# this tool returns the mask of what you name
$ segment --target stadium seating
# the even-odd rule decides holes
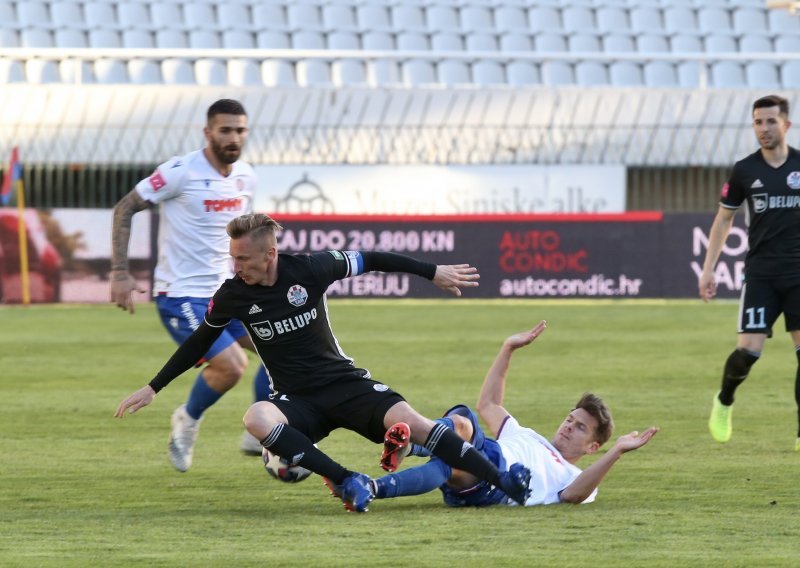
[[[0,48],[96,48],[98,61],[105,59],[102,49],[289,49],[281,60],[260,60],[250,52],[241,60],[222,56],[197,61],[189,54],[169,62],[151,55],[132,54],[130,61],[100,62],[84,59],[98,83],[114,82],[219,85],[379,86],[402,85],[413,88],[511,85],[645,87],[795,88],[798,81],[791,73],[798,62],[769,60],[769,55],[800,53],[800,16],[766,8],[762,0],[319,0],[233,0],[223,3],[205,0],[0,0]],[[4,63],[1,80],[22,80],[32,83],[85,81],[85,76],[53,55],[40,59]],[[292,57],[291,50],[353,50],[352,57]],[[430,55],[377,59],[372,55],[359,56],[360,51],[421,51]],[[580,61],[569,54],[596,54],[603,57]],[[708,56],[704,61],[680,57],[689,54]],[[736,55],[723,61],[713,58],[719,54]],[[452,56],[460,53],[475,56],[471,59]]]

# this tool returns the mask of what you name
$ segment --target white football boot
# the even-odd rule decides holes
[[[196,420],[189,416],[184,405],[180,405],[172,414],[171,421],[172,429],[169,442],[169,455],[171,463],[178,471],[185,472],[189,469],[192,463],[193,450],[199,430],[199,425],[203,417]]]
[[[257,438],[245,430],[241,440],[240,447],[241,451],[247,455],[261,456],[262,454],[263,447]]]

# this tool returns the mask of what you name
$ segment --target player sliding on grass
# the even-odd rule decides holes
[[[524,504],[528,506],[557,503],[586,503],[594,500],[601,481],[622,454],[643,447],[659,430],[653,426],[640,434],[634,431],[619,438],[612,448],[583,472],[575,464],[585,455],[595,453],[610,438],[614,426],[610,411],[599,397],[586,393],[568,414],[550,441],[531,429],[522,427],[503,406],[506,377],[513,351],[532,342],[547,328],[544,320],[531,330],[513,335],[506,339],[484,381],[477,403],[478,412],[496,440],[485,437],[472,410],[462,404],[453,408],[438,422],[455,431],[485,455],[501,470],[528,467],[531,473],[530,484],[531,494]],[[430,462],[373,480],[372,490],[378,499],[421,494],[439,488],[447,505],[455,506],[515,505],[502,490],[433,457]],[[425,449],[409,442],[409,428],[407,424],[395,424],[387,433],[381,466],[388,471],[395,471],[406,454],[430,455]]]
[[[523,504],[528,497],[529,472],[524,468],[500,472],[493,463],[445,426],[420,415],[398,393],[371,378],[369,371],[358,368],[344,353],[331,329],[325,292],[332,282],[371,271],[404,272],[428,278],[437,286],[459,296],[462,288],[478,286],[478,270],[467,265],[433,265],[399,254],[379,252],[332,251],[303,255],[278,254],[276,234],[282,227],[267,215],[253,214],[235,218],[227,226],[236,277],[224,282],[212,299],[203,321],[150,383],[121,402],[114,415],[121,418],[129,408],[132,413],[151,402],[159,390],[192,366],[231,321],[238,318],[245,326],[262,361],[267,363],[273,386],[270,400],[254,403],[244,417],[245,427],[271,452],[327,478],[350,511],[364,512],[374,497],[369,476],[347,470],[313,445],[337,428],[346,428],[381,444],[387,428],[398,422],[408,423],[413,430],[411,439],[455,468],[468,471],[478,478],[500,487],[515,500]]]

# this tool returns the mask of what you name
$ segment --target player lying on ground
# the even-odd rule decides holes
[[[584,503],[594,501],[599,483],[623,453],[643,447],[659,430],[652,426],[640,434],[635,431],[620,437],[611,449],[584,471],[574,465],[585,455],[595,453],[610,437],[614,427],[611,413],[600,398],[592,394],[584,394],[559,427],[551,441],[532,430],[521,426],[502,405],[508,369],[513,351],[532,342],[547,328],[543,320],[531,330],[513,335],[506,339],[484,381],[477,403],[478,412],[496,440],[485,437],[474,412],[463,404],[452,408],[439,421],[455,431],[490,459],[502,471],[525,466],[531,471],[530,494],[525,506],[559,503]],[[439,488],[447,505],[454,506],[516,505],[500,488],[477,478],[467,472],[452,468],[434,456],[428,463],[375,479],[371,487],[377,499],[421,494]],[[410,433],[407,424],[395,424],[387,433],[381,466],[388,471],[395,471],[405,455],[430,455],[425,449],[409,442]]]

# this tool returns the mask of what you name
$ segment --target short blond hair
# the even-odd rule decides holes
[[[226,228],[227,234],[233,239],[239,239],[249,235],[253,241],[263,241],[268,237],[274,238],[276,233],[284,229],[279,223],[267,215],[259,213],[253,213],[240,216],[230,221]]]

